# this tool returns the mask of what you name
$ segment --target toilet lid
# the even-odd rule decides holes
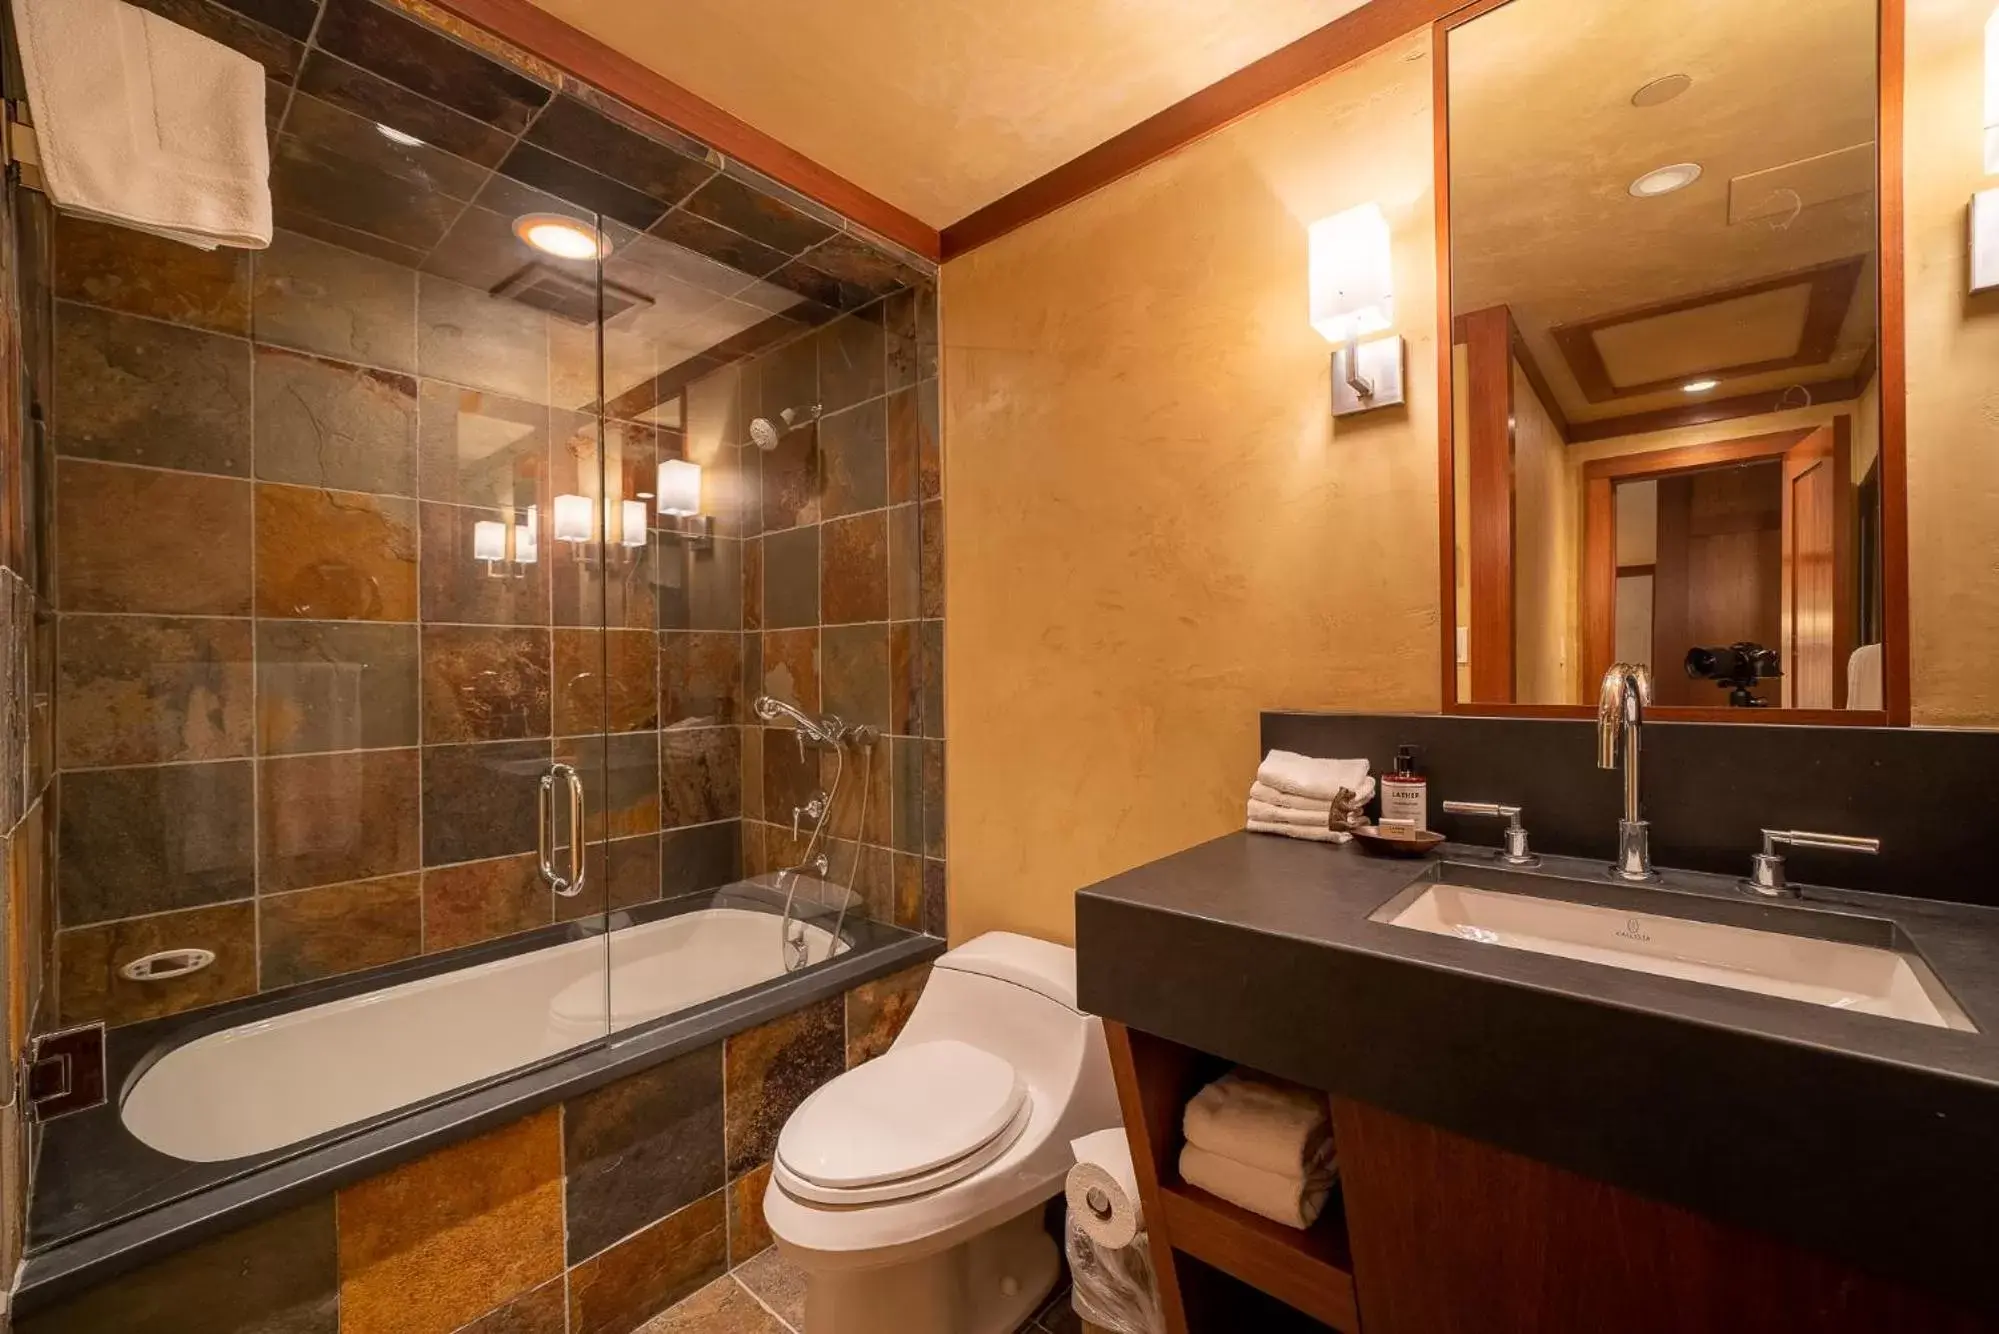
[[[807,1098],[787,1122],[779,1138],[776,1155],[789,1175],[813,1185],[834,1190],[854,1190],[926,1174],[977,1153],[1015,1124],[1028,1098],[1026,1086],[1009,1062],[989,1052],[953,1039],[901,1046],[838,1077]]]

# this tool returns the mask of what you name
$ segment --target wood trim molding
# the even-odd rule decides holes
[[[1472,699],[1513,700],[1517,693],[1515,533],[1516,506],[1512,374],[1512,319],[1503,305],[1463,316],[1470,406],[1467,436],[1469,500],[1470,686]]]
[[[1790,400],[1800,388],[1812,404],[1844,403],[1858,398],[1873,378],[1871,359],[1852,377],[1764,391],[1729,398],[1690,402],[1679,406],[1609,418],[1570,423],[1568,435],[1569,443],[1586,443],[1632,435],[1646,434],[1749,417],[1763,416],[1803,405]]]
[[[1803,269],[1555,326],[1548,332],[1568,364],[1580,390],[1591,404],[1644,395],[1679,386],[1695,374],[1726,378],[1808,366],[1822,366],[1831,359],[1866,264],[1866,255],[1856,255]],[[1664,379],[1631,385],[1614,384],[1594,337],[1601,331],[1798,286],[1810,289],[1797,350],[1789,356],[1732,365],[1713,366]]]
[[[1463,4],[1465,0],[1373,0],[1163,110],[942,230],[942,258],[948,262],[1090,194],[1389,43],[1425,27]],[[481,0],[487,3],[521,3],[525,0]]]
[[[1885,702],[1889,725],[1908,726],[1912,720],[1910,633],[1909,530],[1907,483],[1907,408],[1903,158],[1905,86],[1905,0],[1880,0],[1878,87],[1880,91],[1878,176],[1880,373],[1882,414],[1880,454],[1882,503]]]
[[[1780,457],[1819,428],[1815,426],[1775,432],[1666,450],[1652,451],[1591,461],[1584,466],[1585,483],[1601,478],[1613,481],[1639,477],[1658,477]]]
[[[607,45],[525,0],[437,0],[441,7],[635,107],[929,260],[940,259],[939,231]]]

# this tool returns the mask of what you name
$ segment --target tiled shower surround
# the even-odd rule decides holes
[[[192,0],[199,21],[297,81],[273,147],[278,237],[268,252],[202,251],[67,218],[55,238],[55,600],[59,609],[56,1020],[122,1023],[531,929],[571,915],[709,887],[797,860],[789,819],[833,761],[754,725],[746,704],[762,689],[881,730],[861,829],[864,756],[849,755],[830,858],[880,919],[942,931],[936,330],[928,283],[818,215],[753,191],[676,136],[659,143],[368,0],[331,0],[309,46],[244,40],[255,19]],[[634,544],[554,541],[549,517],[556,494],[597,495],[597,327],[491,292],[523,265],[512,215],[604,208],[603,443],[613,500],[649,494],[658,460],[686,456],[704,465],[711,537],[657,529]],[[535,782],[552,758],[586,773],[592,888],[574,902],[550,896],[535,867]],[[474,559],[475,525],[518,522],[531,504],[541,517],[534,563]],[[133,957],[188,945],[216,951],[216,963],[185,981],[132,983],[117,971]],[[752,415],[815,405],[825,414],[766,454],[745,446]],[[455,154],[392,145],[364,117],[392,113]]]
[[[185,1251],[17,1322],[24,1334],[624,1334],[772,1244],[759,1206],[776,1137],[790,1111],[822,1082],[885,1049],[907,1017],[927,978],[927,966],[891,975],[688,1054]]]
[[[712,887],[796,861],[789,822],[835,759],[809,751],[804,772],[790,732],[748,725],[747,701],[762,690],[880,729],[866,829],[858,829],[866,756],[850,755],[833,826],[832,871],[845,884],[860,837],[859,892],[878,919],[942,931],[941,864],[924,803],[938,786],[941,742],[924,740],[926,658],[941,649],[934,557],[926,586],[921,497],[935,472],[935,395],[914,292],[894,295],[688,385],[684,426],[608,420],[604,445],[626,496],[648,489],[659,458],[692,455],[707,468],[712,538],[654,531],[645,545],[567,546],[543,528],[533,564],[474,560],[474,527],[594,486],[597,419],[567,404],[593,389],[591,332],[573,349],[553,318],[290,231],[264,253],[203,252],[69,218],[56,231],[56,600],[59,608],[57,1016],[62,1023],[136,1020],[548,925],[561,917]],[[535,865],[535,782],[552,758],[583,769],[590,798],[590,888],[576,901],[551,895]],[[182,982],[128,982],[117,971],[133,957],[188,945],[216,951],[216,964]],[[818,402],[827,414],[766,455],[742,446],[751,414]]]
[[[826,849],[836,881],[855,874],[861,912],[938,935],[944,928],[937,311],[927,266],[788,190],[418,0],[139,0],[261,61],[269,82],[276,240],[270,250],[204,252],[83,220],[16,227],[21,416],[9,416],[4,737],[8,881],[10,1037],[96,1018],[118,1025],[523,933],[564,919],[710,888],[802,858],[790,816],[833,766],[749,712],[762,691],[881,730],[871,761],[851,752]],[[921,986],[921,971],[876,981],[234,1234],[175,1255],[21,1322],[26,1330],[623,1332],[765,1241],[756,1211],[777,1127],[812,1088],[890,1040]],[[554,760],[576,764],[589,788],[587,893],[553,897],[535,866],[535,783]],[[598,221],[611,246],[601,274],[522,250],[509,224],[530,211]],[[705,532],[652,512],[656,464],[679,457],[702,465]],[[118,969],[139,955],[183,946],[214,950],[215,963],[181,981],[131,982]],[[767,455],[748,445],[751,418],[790,406],[821,413]],[[558,540],[554,500],[590,500],[591,543]],[[518,533],[532,511],[539,539],[481,559],[482,523]],[[645,501],[646,532],[628,531],[620,500]]]

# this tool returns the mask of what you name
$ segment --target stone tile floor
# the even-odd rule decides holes
[[[643,1327],[636,1334],[801,1334],[804,1322],[805,1277],[772,1247],[668,1309]],[[1070,1304],[1067,1281],[1061,1282],[1036,1314],[1018,1334],[1080,1334],[1081,1325]]]

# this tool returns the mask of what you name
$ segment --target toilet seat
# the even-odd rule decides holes
[[[772,1168],[781,1185],[798,1198],[819,1203],[860,1204],[898,1199],[936,1189],[970,1175],[1005,1153],[1026,1127],[1032,1108],[1026,1085],[1009,1062],[991,1053],[954,1039],[901,1046],[831,1081],[809,1097],[789,1119],[780,1136]]]

